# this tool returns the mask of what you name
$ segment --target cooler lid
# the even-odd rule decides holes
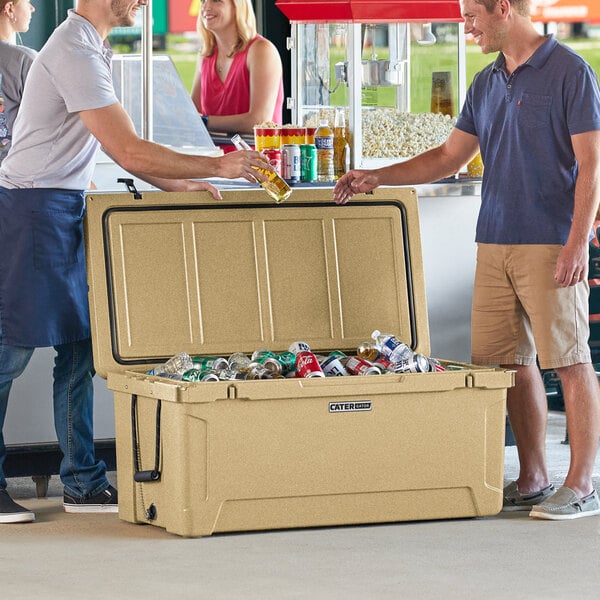
[[[147,369],[178,353],[227,356],[236,351],[249,353],[261,348],[282,352],[294,341],[306,341],[314,351],[353,350],[376,329],[394,334],[416,351],[429,355],[429,339],[416,190],[412,188],[379,188],[371,194],[358,194],[345,207],[333,204],[331,188],[296,188],[288,201],[275,205],[261,188],[222,192],[223,200],[216,203],[207,192],[187,193],[145,192],[139,200],[129,193],[89,193],[85,227],[90,313],[96,372],[105,378],[108,372]]]

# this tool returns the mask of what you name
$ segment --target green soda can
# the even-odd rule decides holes
[[[281,363],[282,367],[282,372],[285,374],[295,371],[295,362],[296,356],[293,352],[286,351],[277,355],[277,360]]]
[[[222,357],[202,356],[193,356],[192,360],[194,368],[203,371],[219,371],[225,369],[229,367],[229,363],[227,359]]]
[[[317,155],[316,146],[313,144],[300,144],[300,181],[312,182],[317,180]]]
[[[344,358],[348,356],[343,352],[339,350],[336,350],[329,353],[329,357],[330,357]]]
[[[198,369],[190,369],[183,374],[182,379],[184,381],[219,381],[219,377],[216,371],[205,371]]]

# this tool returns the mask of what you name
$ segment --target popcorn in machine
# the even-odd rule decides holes
[[[405,159],[443,142],[452,128],[466,92],[464,29],[458,0],[276,0],[276,4],[291,22],[291,36],[288,41],[292,64],[291,98],[287,99],[293,122],[303,126],[314,127],[324,118],[333,126],[336,111],[345,110],[352,156],[351,167],[369,168]]]

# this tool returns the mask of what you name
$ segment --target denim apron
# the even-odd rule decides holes
[[[35,347],[54,346],[90,338],[90,330],[83,232],[83,219],[85,212],[84,192],[58,189],[8,189],[0,187],[0,318],[3,343],[16,346]]]

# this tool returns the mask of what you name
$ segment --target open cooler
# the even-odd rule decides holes
[[[145,374],[149,369],[178,353],[219,356],[262,349],[284,351],[296,340],[306,341],[316,353],[339,349],[350,354],[377,329],[394,334],[416,351],[429,356],[429,340],[416,191],[411,188],[384,188],[355,196],[348,206],[333,205],[331,189],[296,189],[288,201],[276,206],[262,190],[224,191],[222,202],[200,193],[89,194],[85,224],[92,333],[96,369],[114,393],[120,518],[133,523],[149,523],[183,536],[202,536],[217,532],[469,517],[498,514],[502,505],[506,391],[513,383],[512,371],[466,365],[453,371],[362,376],[206,382],[182,382]],[[452,357],[437,357],[447,366]]]

